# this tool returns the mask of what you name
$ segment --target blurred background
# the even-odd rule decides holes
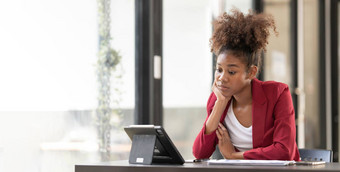
[[[75,164],[128,159],[131,142],[123,130],[124,126],[134,124],[149,124],[162,125],[185,159],[193,159],[192,150],[193,141],[203,125],[206,115],[206,103],[210,94],[213,77],[214,55],[210,52],[209,41],[213,30],[212,23],[218,15],[235,7],[246,13],[251,9],[273,15],[279,33],[278,37],[271,35],[267,49],[263,56],[263,69],[259,76],[260,80],[274,80],[286,83],[290,86],[296,114],[298,148],[309,148],[330,149],[334,150],[334,161],[338,162],[339,150],[339,103],[340,29],[340,0],[144,0],[21,0],[17,1],[0,1],[0,171],[26,172],[73,172]]]

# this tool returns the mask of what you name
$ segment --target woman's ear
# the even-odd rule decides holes
[[[248,77],[249,79],[253,79],[257,77],[256,76],[258,71],[258,67],[254,65],[251,65],[248,70]]]

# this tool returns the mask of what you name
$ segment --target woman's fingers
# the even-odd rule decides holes
[[[220,132],[224,133],[222,135],[226,132],[227,132],[226,128],[222,125],[224,124],[219,123],[218,130],[219,128]]]
[[[229,137],[229,134],[225,126],[221,123],[219,123],[218,128],[220,131],[221,135],[225,137]]]
[[[228,131],[225,126],[221,123],[220,122],[216,131],[216,134],[218,138],[220,143],[224,141],[225,140],[229,140],[229,135]]]
[[[223,139],[222,138],[222,137],[218,130],[216,130],[216,134],[219,140]]]
[[[222,123],[219,123],[219,128],[220,128],[224,131],[226,131],[226,129]]]
[[[219,140],[223,139],[225,137],[224,134],[225,134],[221,128],[218,128],[216,131],[217,136]]]

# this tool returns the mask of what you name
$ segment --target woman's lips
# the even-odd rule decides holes
[[[220,90],[225,91],[229,89],[228,87],[221,85],[217,85],[217,86]]]

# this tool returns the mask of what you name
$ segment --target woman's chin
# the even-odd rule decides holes
[[[230,92],[225,93],[227,92],[222,92],[222,95],[225,97],[232,97],[232,93],[231,95]]]
[[[232,95],[231,90],[228,88],[221,88],[223,89],[219,88],[218,89],[223,96],[226,97],[231,97]]]

